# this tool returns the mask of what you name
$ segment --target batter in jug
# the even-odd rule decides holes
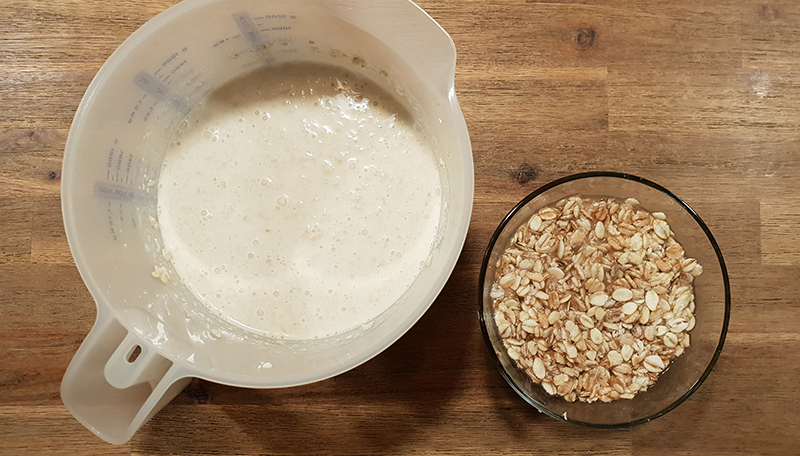
[[[219,88],[190,112],[174,136],[162,166],[158,188],[159,230],[178,278],[208,306],[236,323],[278,338],[303,339],[324,338],[367,323],[395,303],[415,279],[429,255],[440,222],[441,186],[437,164],[427,139],[414,128],[414,119],[398,100],[371,81],[340,67],[311,63],[294,63],[258,69]]]

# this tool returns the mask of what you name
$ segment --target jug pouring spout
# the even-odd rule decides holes
[[[338,15],[359,28],[369,33],[386,44],[428,81],[436,92],[447,98],[454,89],[454,79],[456,63],[456,50],[455,45],[448,33],[427,13],[414,3],[410,1],[382,0],[367,2],[356,0],[340,0],[335,2],[320,2],[320,6],[333,9]]]

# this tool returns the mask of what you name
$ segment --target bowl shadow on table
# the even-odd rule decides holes
[[[492,420],[502,423],[502,428],[509,438],[522,444],[529,442],[532,437],[536,437],[540,443],[543,437],[547,440],[561,441],[574,439],[577,433],[586,433],[587,435],[602,436],[604,431],[586,428],[582,429],[576,425],[558,421],[542,413],[522,399],[508,384],[503,378],[498,369],[495,360],[489,356],[488,351],[483,364],[489,376],[486,388],[489,398],[491,409],[496,415]],[[619,436],[618,432],[612,431],[615,437]]]
[[[462,285],[475,281],[469,268],[456,268],[438,299],[420,320],[397,342],[367,363],[341,375],[315,384],[283,389],[262,390],[237,388],[196,380],[137,434],[132,445],[141,453],[170,454],[211,451],[221,454],[245,452],[298,454],[321,453],[331,454],[384,453],[417,443],[429,437],[431,428],[441,423],[449,402],[463,390],[467,360],[477,350],[485,350],[472,304],[476,299],[473,288]]]

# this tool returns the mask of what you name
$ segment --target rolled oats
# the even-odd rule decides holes
[[[659,355],[654,354],[647,356],[644,360],[644,366],[647,371],[657,373],[661,372],[665,368],[665,364]]]
[[[623,202],[612,198],[596,200],[574,196],[540,210],[518,229],[497,264],[495,280],[489,294],[493,301],[495,323],[510,358],[549,394],[562,396],[567,401],[603,402],[631,398],[650,387],[677,356],[690,346],[689,332],[695,327],[693,280],[704,271],[696,260],[685,256],[685,250],[675,239],[664,213],[643,211],[638,200],[629,198]]]

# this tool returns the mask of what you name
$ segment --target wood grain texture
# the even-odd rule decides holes
[[[6,0],[0,3],[0,430],[0,454],[206,455],[265,454],[504,454],[704,455],[799,454],[800,436],[800,189],[800,3],[793,0],[595,0],[423,0],[418,3],[450,33],[458,50],[456,89],[471,136],[475,166],[475,205],[467,242],[449,283],[421,321],[388,350],[359,368],[317,384],[280,390],[246,390],[196,380],[124,446],[106,445],[75,421],[60,403],[59,384],[67,365],[94,321],[95,306],[73,263],[61,221],[60,200],[61,161],[69,127],[82,95],[101,65],[129,34],[176,1]],[[598,431],[565,425],[541,415],[516,396],[497,372],[482,339],[476,316],[478,272],[483,253],[497,223],[518,200],[545,183],[571,173],[600,169],[630,172],[658,182],[685,199],[702,216],[720,243],[729,269],[732,291],[732,317],[726,346],[713,373],[692,398],[662,418],[630,430]]]

